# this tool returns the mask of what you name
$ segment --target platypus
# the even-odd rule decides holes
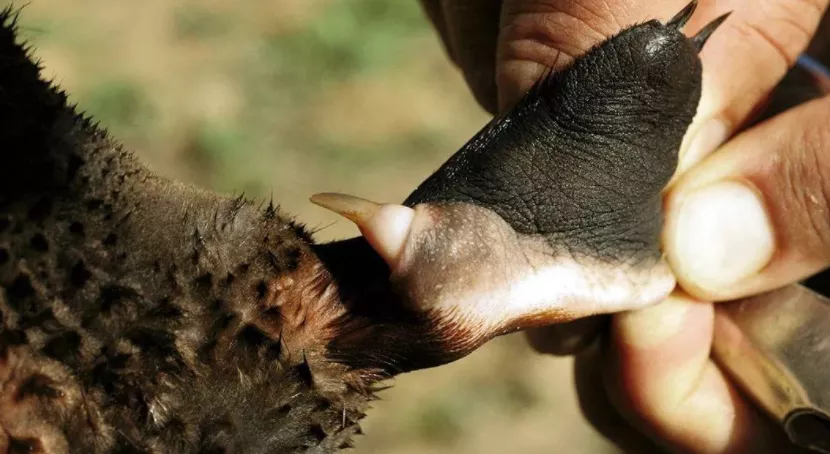
[[[16,37],[16,13],[7,7],[0,15],[0,260],[0,453],[252,453],[333,452],[350,446],[364,414],[384,380],[402,372],[441,365],[468,354],[492,337],[515,330],[651,305],[670,292],[675,282],[660,253],[661,192],[674,172],[680,142],[695,113],[701,90],[700,48],[724,18],[716,20],[692,38],[680,31],[694,10],[694,2],[666,24],[653,20],[632,26],[596,46],[565,70],[544,76],[513,109],[495,118],[399,205],[374,203],[344,195],[320,194],[312,199],[358,222],[362,237],[317,245],[307,229],[272,204],[220,195],[156,176],[54,85],[42,78],[32,51]]]

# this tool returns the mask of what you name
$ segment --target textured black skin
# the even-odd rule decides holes
[[[626,29],[577,60],[572,66],[541,81],[517,106],[479,133],[407,198],[405,205],[432,202],[467,202],[492,209],[521,234],[542,234],[554,249],[625,263],[657,260],[661,222],[661,192],[675,170],[680,142],[695,113],[700,95],[701,69],[696,47],[682,33],[655,20]]]

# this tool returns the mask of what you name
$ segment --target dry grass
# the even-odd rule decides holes
[[[31,0],[22,17],[25,36],[35,44],[47,70],[86,109],[160,173],[217,190],[271,198],[311,226],[321,229],[316,236],[323,240],[356,234],[348,224],[308,204],[307,195],[319,191],[344,191],[380,200],[398,201],[454,151],[488,119],[473,102],[459,74],[448,64],[413,0],[292,0],[249,2],[226,0],[146,0],[139,2],[104,0]],[[365,423],[367,435],[358,440],[358,453],[593,453],[614,452],[583,420],[575,405],[569,360],[541,357],[531,353],[520,337],[501,338],[456,364],[400,377]]]

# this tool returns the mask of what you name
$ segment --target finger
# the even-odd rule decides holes
[[[600,342],[595,342],[576,356],[574,364],[574,377],[580,409],[588,422],[604,436],[628,453],[648,454],[666,452],[662,448],[631,425],[615,410],[608,396],[603,379],[602,370],[603,357],[601,353]]]
[[[616,315],[612,321],[611,338],[607,353],[605,381],[611,400],[630,423],[655,439],[663,441],[674,451],[697,453],[779,453],[791,448],[783,433],[748,404],[709,357],[713,328],[714,313],[712,305],[676,293],[662,304],[646,309]]]
[[[446,25],[446,37],[454,60],[461,69],[467,82],[480,105],[493,114],[497,111],[495,76],[496,66],[496,48],[502,0],[441,0],[442,12]]]
[[[685,31],[691,35],[723,13],[735,11],[729,19],[713,37],[702,54],[704,86],[699,111],[681,150],[680,169],[686,169],[712,151],[736,131],[763,103],[768,93],[782,77],[808,43],[828,2],[824,0],[764,0],[759,3],[736,0],[703,1]],[[504,108],[518,100],[548,68],[560,69],[599,42],[630,24],[655,17],[666,19],[684,5],[685,1],[637,2],[633,1],[607,2],[600,0],[573,2],[561,0],[505,0],[497,58],[497,82],[500,106]]]
[[[679,171],[684,171],[713,151],[750,119],[753,113],[759,111],[773,87],[778,83],[809,43],[828,4],[828,0],[761,0],[757,2],[748,2],[741,0],[724,0],[716,2],[703,0],[697,13],[687,27],[687,32],[692,33],[713,18],[728,11],[734,12],[713,37],[701,54],[703,65],[703,91],[696,119],[690,128],[680,154]]]
[[[664,244],[669,262],[683,288],[699,297],[714,300],[729,300],[779,287],[802,279],[830,265],[830,180],[827,175],[830,164],[830,127],[826,115],[830,108],[830,96],[796,107],[738,136],[717,153],[693,169],[672,187],[667,197],[667,219],[664,234]]]
[[[689,0],[664,0],[648,2],[629,0],[609,2],[602,0],[569,1],[563,0],[505,0],[502,14],[497,56],[496,82],[498,89],[499,104],[502,109],[515,103],[549,69],[558,70],[563,68],[597,44],[628,26],[654,18],[668,19],[687,4]]]

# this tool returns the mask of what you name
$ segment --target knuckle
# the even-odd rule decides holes
[[[530,61],[555,68],[568,64],[574,58],[588,51],[592,46],[619,31],[621,27],[614,14],[601,2],[592,1],[580,2],[539,1],[509,2],[503,11],[501,32],[502,48],[507,54],[502,59]]]
[[[776,201],[777,216],[785,225],[778,227],[785,230],[784,237],[794,239],[798,244],[786,245],[809,257],[830,255],[830,126],[815,119],[805,119],[807,126],[794,139],[794,143],[788,147],[790,151],[781,158],[775,160],[777,164],[773,170],[773,178],[777,176],[776,189],[781,200]]]
[[[810,244],[809,247],[826,253],[830,252],[830,158],[828,154],[830,150],[830,128],[822,124],[805,130],[801,138],[800,149],[796,155],[802,183],[800,190],[801,200],[801,205],[805,207],[805,220],[813,234],[807,237],[813,239],[816,244]]]

